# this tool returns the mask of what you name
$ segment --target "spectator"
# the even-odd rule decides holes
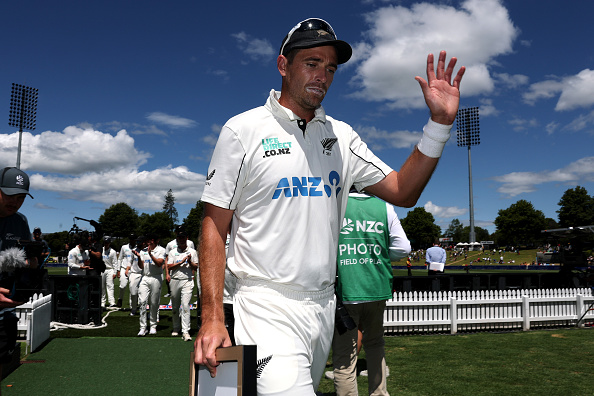
[[[47,242],[43,239],[42,238],[42,233],[40,227],[35,227],[34,231],[33,232],[33,237],[34,241],[39,242],[42,244],[42,248],[41,253],[37,258],[38,262],[38,265],[41,266],[46,262],[50,253],[50,250]]]
[[[426,252],[426,258],[425,260],[428,267],[428,275],[444,274],[445,263],[447,256],[446,252],[440,245],[439,240],[436,239],[433,244]],[[466,260],[466,254],[465,257]]]

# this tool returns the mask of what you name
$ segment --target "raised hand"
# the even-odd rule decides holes
[[[434,69],[434,58],[433,54],[429,54],[427,58],[427,69],[426,67],[427,81],[418,75],[414,79],[419,82],[427,105],[431,113],[431,119],[435,122],[446,125],[450,125],[454,122],[459,106],[460,93],[459,92],[460,84],[466,68],[462,65],[452,82],[452,77],[457,60],[458,59],[452,56],[446,70],[445,66],[446,56],[446,51],[441,51],[439,55],[437,66],[437,70]]]

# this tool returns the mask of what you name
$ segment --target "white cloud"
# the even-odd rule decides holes
[[[573,121],[563,128],[564,130],[573,131],[589,130],[589,132],[594,131],[594,111],[590,112],[590,113],[581,115],[575,119]]]
[[[21,168],[30,175],[32,191],[44,190],[57,193],[61,198],[74,200],[98,202],[107,205],[124,202],[136,208],[158,210],[162,209],[163,197],[169,189],[173,190],[177,204],[193,204],[200,198],[204,183],[204,176],[190,171],[182,166],[174,168],[170,166],[141,172],[140,167],[146,164],[150,154],[136,149],[134,139],[124,130],[119,131],[115,136],[95,130],[70,126],[59,132],[45,131],[36,136],[24,131],[21,158]],[[4,159],[16,158],[16,152],[18,133],[0,135],[0,166],[14,166]]]
[[[438,218],[455,218],[464,214],[468,212],[468,209],[461,208],[455,207],[443,207],[433,204],[432,201],[428,201],[424,206],[424,209],[435,217]]]
[[[545,126],[545,130],[546,130],[548,135],[552,135],[559,127],[559,123],[552,121],[554,122],[551,122]]]
[[[380,130],[372,126],[360,126],[355,129],[372,151],[380,151],[384,149],[388,149],[395,148],[399,149],[404,148],[411,148],[419,142],[423,132],[407,131],[390,131]]]
[[[523,96],[524,102],[533,106],[538,100],[552,98],[560,94],[558,101],[555,108],[556,111],[562,111],[573,110],[579,108],[588,108],[594,106],[594,95],[591,94],[594,92],[594,70],[584,69],[576,75],[561,78],[557,77],[547,80],[532,84],[527,92]]]
[[[497,82],[509,88],[515,89],[521,86],[528,84],[529,80],[529,76],[518,74],[512,75],[505,73],[494,73],[494,77],[499,81]]]
[[[526,130],[528,128],[534,128],[538,126],[538,121],[535,119],[527,119],[513,118],[515,119],[508,120],[508,123],[513,126],[513,130],[518,132]]]
[[[124,130],[119,131],[115,136],[91,129],[84,129],[74,126],[70,126],[59,132],[46,131],[36,135],[23,131],[22,143],[21,164],[23,169],[36,170],[66,174],[81,174],[86,172],[109,171],[123,167],[138,167],[144,164],[151,155],[136,149],[134,145],[134,139]],[[0,152],[3,158],[16,158],[18,133],[0,135]]]
[[[556,170],[549,170],[538,172],[515,172],[495,177],[492,179],[503,184],[496,191],[511,197],[524,193],[535,192],[538,185],[551,182],[564,183],[577,183],[590,182],[594,181],[594,157],[586,157],[573,162],[566,166]]]
[[[241,50],[253,60],[268,60],[275,55],[275,51],[271,44],[268,40],[264,39],[258,39],[253,37],[243,32],[238,33],[230,35],[236,39]]]
[[[559,111],[570,110],[582,107],[588,108],[594,105],[594,95],[592,94],[594,91],[594,70],[585,69],[583,70],[575,76],[564,79],[564,88],[557,104],[555,110]]]
[[[499,114],[499,112],[495,106],[494,105],[492,99],[481,99],[479,100],[480,104],[479,112],[480,116],[494,116]]]
[[[356,76],[352,82],[358,91],[353,95],[371,101],[389,100],[394,108],[424,108],[425,104],[418,83],[413,79],[417,75],[424,76],[427,53],[432,52],[437,56],[440,50],[447,50],[449,56],[456,56],[459,60],[458,66],[465,65],[467,69],[461,87],[464,96],[475,95],[490,92],[494,89],[494,82],[489,73],[488,66],[497,56],[512,52],[512,44],[519,32],[510,19],[507,9],[497,0],[466,0],[458,9],[451,6],[426,3],[417,3],[408,8],[397,6],[389,6],[378,9],[366,15],[366,19],[371,29],[365,33],[366,42],[354,44],[353,63],[357,64]]]
[[[553,80],[544,81],[532,84],[527,92],[523,94],[523,98],[525,103],[532,105],[534,105],[537,100],[544,99],[552,98],[553,97],[563,90],[563,83],[559,81]]]
[[[149,113],[146,117],[147,119],[156,123],[165,125],[174,128],[189,128],[197,125],[196,121],[178,116],[171,115],[160,112]]]

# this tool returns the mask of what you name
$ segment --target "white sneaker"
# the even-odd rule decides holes
[[[191,336],[187,333],[183,333],[182,338],[185,341],[192,341],[192,340]]]
[[[171,334],[172,337],[176,337],[179,336],[179,333],[175,331],[174,330]]]
[[[367,377],[368,375],[368,371],[366,370],[362,370],[359,375],[362,376]],[[388,366],[386,366],[386,378],[390,376],[390,371]]]
[[[334,380],[334,374],[333,370],[329,371],[326,371],[325,374],[325,378],[332,380]]]
[[[137,335],[137,336],[142,337],[146,336],[147,332],[146,329],[141,329]]]
[[[152,335],[156,335],[157,333],[156,329],[155,328],[151,328],[149,334]]]

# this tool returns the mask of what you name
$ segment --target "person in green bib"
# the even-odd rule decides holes
[[[386,369],[383,334],[383,317],[386,301],[392,297],[392,280],[393,276],[391,261],[407,257],[411,250],[410,243],[403,229],[393,206],[377,198],[364,193],[358,193],[351,190],[339,238],[337,262],[337,275],[336,294],[357,326],[341,334],[335,327],[332,345],[332,351],[334,382],[338,396],[357,393],[356,371],[358,330],[362,332],[362,344],[365,349],[369,379],[368,388],[370,395],[388,395],[386,383]]]

